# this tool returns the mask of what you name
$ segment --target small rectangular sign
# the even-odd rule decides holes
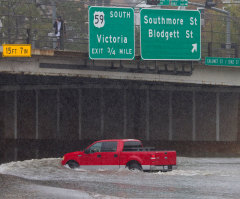
[[[160,0],[159,4],[158,5],[162,6],[163,5],[168,6],[170,4],[170,0]]]
[[[2,56],[5,57],[31,57],[31,44],[3,44],[3,51]]]
[[[171,0],[171,6],[178,6],[178,0]]]
[[[205,65],[221,66],[240,66],[240,58],[231,58],[215,57],[205,57]]]
[[[188,0],[171,0],[171,6],[188,6]]]

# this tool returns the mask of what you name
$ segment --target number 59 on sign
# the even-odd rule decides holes
[[[100,28],[104,27],[105,23],[104,16],[104,12],[98,12],[100,11],[96,12],[98,11],[94,12],[94,26],[98,28]]]

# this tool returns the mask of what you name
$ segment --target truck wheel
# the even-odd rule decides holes
[[[78,168],[79,166],[79,164],[75,161],[71,160],[66,163],[71,169]]]
[[[132,163],[128,166],[129,170],[135,170],[142,171],[142,169],[141,165],[140,165],[136,163]]]

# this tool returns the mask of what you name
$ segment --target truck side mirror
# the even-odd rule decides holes
[[[90,149],[89,148],[84,151],[85,154],[89,154],[90,153]]]

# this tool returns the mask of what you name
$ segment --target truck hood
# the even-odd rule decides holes
[[[75,152],[71,152],[64,155],[65,157],[70,156],[81,155],[85,152],[81,151],[77,151]]]

